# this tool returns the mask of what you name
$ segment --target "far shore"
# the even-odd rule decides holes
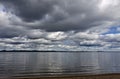
[[[53,50],[0,50],[0,52],[118,52],[120,51],[115,51],[111,50],[113,51],[108,50],[110,51],[106,50],[91,50],[83,51],[85,50],[77,51],[68,51],[70,50],[66,51],[61,51],[57,50],[59,51]]]

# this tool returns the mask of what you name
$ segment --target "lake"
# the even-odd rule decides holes
[[[120,73],[120,52],[0,52],[0,77],[4,77],[21,76],[47,76],[64,75],[74,75],[91,74],[96,74],[113,73]]]

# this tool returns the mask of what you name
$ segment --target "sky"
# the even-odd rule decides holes
[[[0,0],[0,50],[58,50],[58,51],[62,50],[69,51],[90,50],[120,50],[120,0]]]

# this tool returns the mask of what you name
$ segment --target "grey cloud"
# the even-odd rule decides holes
[[[54,4],[53,0],[1,0],[1,2],[3,2],[6,6],[8,9],[11,4],[12,8],[14,8],[15,12],[14,13],[18,16],[20,16],[23,20],[28,21],[32,21],[37,20],[43,18],[45,14],[49,13],[52,9],[53,6],[52,5]]]
[[[58,1],[54,0],[0,0],[0,1],[4,3],[4,5],[9,5],[7,4],[14,6],[15,14],[20,18],[27,23],[33,23],[32,25],[28,25],[28,27],[26,24],[23,26],[33,29],[42,29],[48,31],[69,31],[74,30],[79,31],[83,31],[92,27],[93,27],[97,26],[102,25],[103,22],[108,21],[112,21],[114,18],[112,16],[108,16],[107,11],[106,14],[101,13],[99,8],[98,6],[100,2],[99,0],[90,0],[92,1],[84,0],[62,0]],[[37,21],[40,23],[35,23],[33,22]]]
[[[48,48],[52,49],[56,48],[56,49],[60,47],[62,50],[62,48],[71,49],[75,47],[76,49],[80,49],[85,46],[87,47],[90,46],[94,48],[96,46],[101,47],[109,47],[116,44],[115,42],[119,42],[120,41],[119,36],[120,38],[120,35],[115,35],[114,33],[111,37],[111,35],[104,35],[101,38],[101,34],[107,31],[109,27],[113,26],[120,25],[119,21],[120,15],[119,16],[120,11],[119,4],[120,0],[115,0],[119,3],[113,3],[112,5],[112,0],[109,0],[108,4],[106,5],[101,4],[102,0],[0,0],[0,39],[7,38],[5,39],[10,38],[12,41],[9,40],[5,42],[6,41],[1,42],[0,45],[6,45],[14,48],[16,45],[16,47],[29,49],[32,48],[40,49]],[[17,37],[24,37],[22,36],[26,36],[27,40],[26,41],[24,40],[20,41],[21,38],[20,38],[16,40],[12,38]],[[109,43],[114,40],[114,43]],[[2,8],[1,7],[2,4]]]
[[[63,43],[62,41],[56,41],[52,42],[51,40],[47,40],[43,38],[39,39],[30,39],[26,37],[15,37],[13,38],[4,38],[0,39],[0,47],[3,51],[3,49],[8,50],[15,50],[13,49],[18,50],[68,50],[76,47],[77,48],[76,46],[72,46],[71,44],[71,46]]]
[[[63,39],[57,39],[55,37],[54,42],[52,38],[54,35],[56,35],[56,34],[59,35],[60,31],[59,33],[57,32],[54,34],[54,32],[52,33],[50,35],[52,34],[52,37],[50,36],[49,38],[45,36],[42,38],[30,39],[30,38],[26,36],[25,37],[21,37],[5,38],[1,38],[0,41],[0,46],[1,44],[0,48],[6,49],[10,50],[9,49],[13,50],[12,49],[28,50],[33,50],[31,49],[36,50],[70,50],[72,51],[77,50],[75,51],[79,50],[78,51],[82,50],[86,51],[84,50],[90,50],[95,49],[93,50],[104,49],[115,48],[119,48],[119,44],[120,45],[118,42],[119,41],[110,42],[109,39],[104,40],[103,37],[102,35],[102,37],[96,34],[92,34],[91,36],[87,36],[88,35],[90,34],[86,33],[83,33],[87,35],[84,37],[82,38],[78,38],[81,36],[75,36],[78,35],[74,33],[71,35],[75,35],[74,39],[73,37],[72,39],[69,35],[67,38]],[[98,37],[94,38],[91,39],[92,36],[96,36]],[[46,33],[46,35],[49,35],[49,34],[50,33]],[[113,37],[110,38],[113,39]],[[61,38],[61,36],[59,37]],[[115,37],[114,39],[116,39]]]
[[[91,40],[88,41],[87,39],[86,41],[80,42],[80,46],[93,47],[101,47],[105,45],[101,43],[104,43],[101,41],[95,40],[89,41]]]
[[[107,42],[120,42],[120,34],[108,34],[101,36],[101,39]]]
[[[7,38],[16,37],[20,35],[23,35],[24,30],[23,32],[22,30],[20,31],[19,29],[9,28],[0,28],[0,38]]]
[[[100,35],[96,33],[92,33],[82,32],[78,32],[80,33],[76,33],[72,36],[73,40],[74,38],[78,39],[89,40],[95,40],[99,39]]]

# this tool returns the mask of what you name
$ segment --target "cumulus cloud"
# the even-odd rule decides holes
[[[0,0],[0,39],[11,39],[12,41],[9,40],[8,42],[4,41],[1,41],[0,45],[7,45],[11,47],[17,45],[19,45],[15,47],[19,47],[22,49],[24,46],[27,50],[27,48],[36,48],[41,49],[39,48],[40,46],[38,45],[46,45],[40,47],[50,48],[54,48],[58,49],[55,47],[62,48],[71,48],[68,46],[74,46],[82,48],[84,46],[88,47],[89,46],[107,47],[114,45],[109,42],[112,41],[118,42],[119,40],[119,34],[104,34],[108,32],[109,32],[110,28],[114,26],[116,26],[116,27],[120,25],[120,1],[118,0]],[[15,38],[24,37],[25,35],[28,40],[26,42],[22,41],[20,43],[18,38],[16,42],[14,42]],[[116,29],[119,31],[119,28]],[[25,46],[26,43],[26,47]]]
[[[92,40],[100,38],[99,37],[99,35],[95,33],[90,33],[84,32],[80,32],[78,33],[77,33],[73,36],[71,37],[76,38],[86,40]]]
[[[103,40],[113,42],[119,42],[120,40],[120,33],[116,34],[107,34],[103,36],[102,37]]]
[[[53,33],[49,33],[47,36],[48,39],[55,40],[62,40],[66,38],[67,38],[67,34],[66,34],[63,32],[51,32]]]

